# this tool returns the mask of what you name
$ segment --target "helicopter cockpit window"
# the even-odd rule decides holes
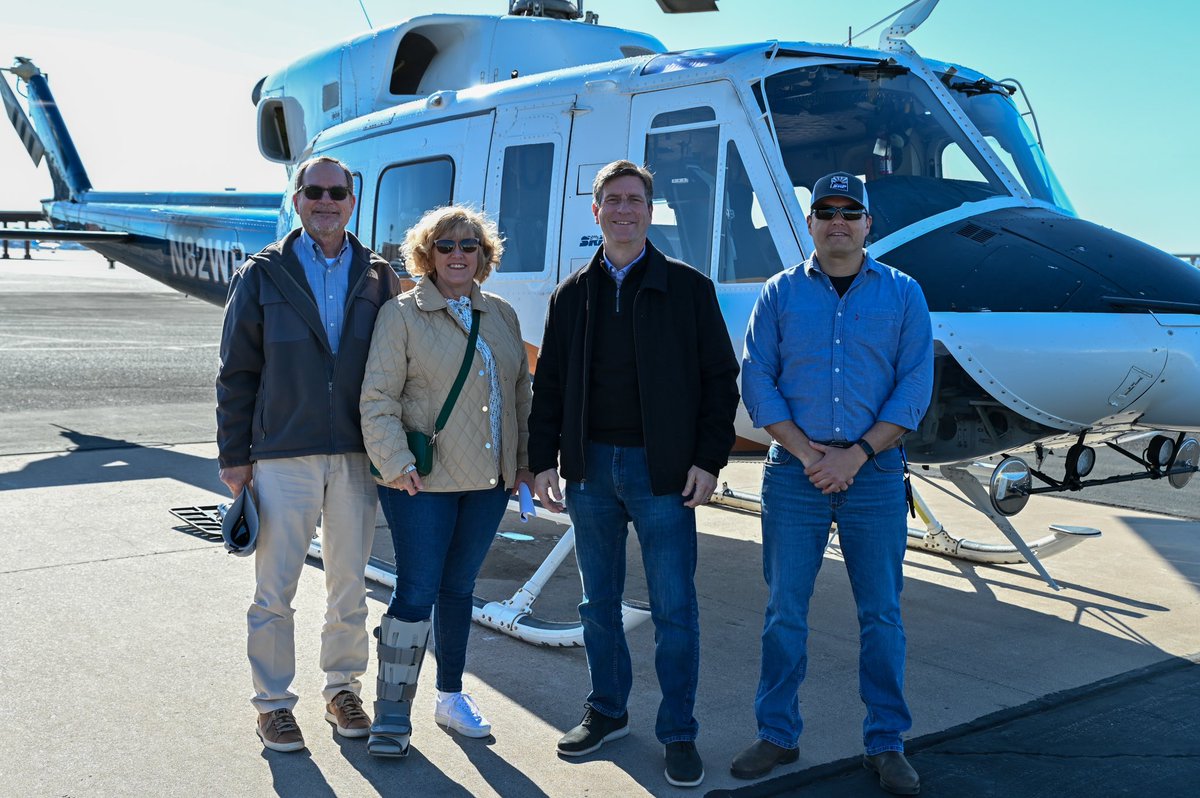
[[[1022,183],[1031,196],[1053,204],[1073,213],[1073,208],[1036,139],[1025,122],[1006,88],[1001,84],[983,80],[973,82],[959,78],[942,76],[951,94],[984,136],[996,155]]]
[[[427,211],[451,203],[454,172],[453,163],[448,157],[387,167],[380,176],[373,235],[373,249],[390,262],[397,272],[406,273],[401,248],[407,232]]]
[[[546,266],[546,251],[553,167],[554,147],[552,143],[535,143],[507,147],[504,152],[498,227],[505,244],[501,267],[503,273],[530,272],[542,272]]]
[[[652,200],[652,219],[647,236],[659,250],[670,256],[682,260],[705,274],[710,274],[719,137],[719,127],[714,124],[703,123],[677,126],[646,135],[646,166],[654,176],[654,196]]]
[[[727,143],[721,231],[719,241],[717,278],[721,282],[762,282],[781,270],[783,265],[749,176],[733,140]]]
[[[913,223],[964,204],[1010,193],[926,84],[903,67],[873,64],[857,65],[838,63],[787,70],[766,78],[765,105],[769,108],[782,156],[794,189],[810,189],[818,178],[833,171],[846,171],[866,178],[873,220],[870,242]],[[947,174],[946,154],[952,156],[952,174]],[[761,86],[753,87],[762,105]]]

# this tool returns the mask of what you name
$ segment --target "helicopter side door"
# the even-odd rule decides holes
[[[720,286],[752,285],[762,282],[782,268],[803,259],[791,225],[733,88],[726,80],[640,94],[632,99],[629,148],[633,160],[642,160],[655,176],[652,224],[648,235],[658,248],[709,275]]]
[[[496,222],[505,246],[500,268],[489,277],[487,288],[502,295],[512,304],[523,324],[523,333],[528,340],[537,340],[548,296],[558,282],[565,174],[575,96],[570,96],[497,108],[488,163],[483,208],[489,217]]]
[[[779,271],[803,260],[802,251],[778,190],[732,85],[725,80],[644,93],[633,96],[628,147],[632,160],[641,160],[655,176],[652,221],[648,237],[661,251],[686,262],[709,276],[715,283],[735,351],[740,353],[747,319],[764,281]]]

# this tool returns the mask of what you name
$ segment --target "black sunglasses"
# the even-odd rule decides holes
[[[457,245],[463,253],[468,254],[475,252],[480,247],[480,241],[476,238],[466,238],[458,241],[447,239],[434,240],[433,244],[437,251],[443,254],[451,254]]]
[[[338,202],[344,201],[350,194],[350,190],[343,186],[328,186],[306,185],[298,189],[307,199],[315,201],[321,199],[327,192],[331,200]]]
[[[865,209],[861,208],[829,207],[811,208],[814,217],[819,220],[826,221],[834,219],[836,215],[840,214],[845,221],[858,221],[867,213]]]

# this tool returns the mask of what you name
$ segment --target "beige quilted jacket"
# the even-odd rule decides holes
[[[379,309],[367,362],[360,404],[365,449],[386,483],[395,480],[414,459],[406,444],[405,429],[418,430],[430,434],[462,364],[468,335],[448,309],[444,298],[430,280],[422,279],[415,288],[397,296]],[[500,474],[497,470],[492,450],[489,398],[490,386],[482,355],[476,350],[471,370],[446,425],[436,440],[433,472],[422,479],[426,491],[455,491],[494,488],[499,477],[512,488],[518,467],[527,467],[528,418],[532,395],[528,360],[516,313],[506,301],[475,286],[472,290],[472,307],[481,311],[480,335],[489,345],[496,361],[502,396]]]

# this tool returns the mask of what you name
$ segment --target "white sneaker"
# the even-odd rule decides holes
[[[435,723],[471,738],[480,738],[488,736],[491,732],[491,724],[483,717],[471,696],[463,692],[443,694],[439,692],[435,707]]]

